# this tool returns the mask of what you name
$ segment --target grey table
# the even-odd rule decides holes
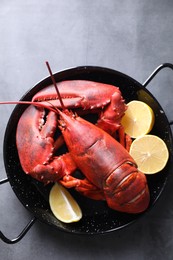
[[[47,70],[43,61],[49,60],[54,72],[67,68],[83,65],[96,65],[111,68],[125,73],[142,83],[157,66],[165,62],[173,63],[173,0],[124,0],[120,1],[112,0],[87,0],[83,1],[77,0],[53,0],[31,1],[13,0],[6,1],[1,0],[0,7],[0,100],[17,100],[38,81],[47,76]],[[9,260],[32,259],[121,259],[172,259],[173,251],[173,179],[170,175],[168,183],[161,197],[152,210],[137,222],[126,228],[110,234],[98,236],[79,236],[63,233],[53,229],[46,225],[37,221],[24,238],[16,244],[8,245],[0,240],[0,259]],[[12,190],[10,185],[7,183],[0,186],[0,229],[11,238],[16,237],[32,216],[18,200]],[[161,104],[169,119],[173,120],[173,72],[169,69],[164,69],[152,82],[148,87]],[[5,128],[13,106],[0,106],[1,121],[0,126],[0,175],[1,179],[6,177],[3,161],[3,152],[2,148]]]

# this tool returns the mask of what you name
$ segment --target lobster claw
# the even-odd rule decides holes
[[[124,114],[126,107],[124,100],[119,89],[112,85],[96,82],[84,80],[68,80],[66,81],[58,82],[57,85],[63,101],[64,106],[68,109],[77,109],[78,114],[86,113],[87,110],[90,113],[99,113],[99,118],[97,124],[98,126],[110,134],[112,134],[120,127],[120,123],[121,119]],[[61,104],[54,86],[50,85],[37,93],[33,98],[32,101],[36,101],[46,105],[48,105],[47,101],[51,100],[51,104],[61,109]]]
[[[53,137],[57,126],[57,118],[56,114],[50,111],[47,116],[46,121],[44,120],[45,116],[45,110],[31,105],[24,112],[18,123],[16,137],[16,142],[18,150],[21,163],[25,172],[29,173],[34,170],[34,167],[40,163],[44,165],[49,161],[53,154],[54,150],[54,141]]]
[[[100,117],[97,122],[97,126],[107,132],[112,135],[118,128],[119,130],[121,120],[127,107],[126,106],[124,100],[117,88],[117,91],[116,91],[112,94],[110,102],[101,113],[100,116]]]
[[[57,116],[55,112],[49,111],[47,115],[45,114],[45,110],[41,108],[38,108],[32,105],[30,105],[24,112],[20,118],[17,128],[16,138],[16,142],[19,156],[22,167],[25,173],[30,175],[34,178],[45,183],[53,181],[54,182],[60,179],[64,173],[63,165],[68,165],[68,169],[66,166],[66,171],[72,171],[77,167],[72,163],[71,156],[68,154],[58,157],[54,156],[55,148],[55,143],[54,138],[55,132],[57,128]]]

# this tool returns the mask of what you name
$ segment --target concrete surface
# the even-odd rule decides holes
[[[143,1],[137,0],[123,0],[119,1],[113,0],[87,0],[83,1],[77,0],[44,0],[40,1],[28,0],[11,0],[7,1],[1,0],[0,7],[0,100],[17,100],[30,88],[47,75],[47,70],[43,61],[49,60],[53,71],[59,71],[66,68],[84,65],[96,65],[111,68],[125,73],[142,83],[157,66],[165,62],[173,63],[173,0],[147,0]],[[124,260],[129,259],[158,259],[172,259],[173,251],[173,177],[170,176],[169,181],[160,199],[153,209],[136,223],[122,230],[102,236],[74,236],[54,230],[44,224],[37,221],[31,229],[21,241],[13,245],[8,245],[0,240],[0,259],[8,260],[37,259],[120,259]],[[11,238],[17,236],[32,216],[22,205],[16,197],[8,183],[1,185],[0,196],[0,230]],[[169,69],[165,69],[150,84],[149,89],[159,101],[168,116],[169,120],[173,120],[173,72]],[[0,175],[1,179],[6,177],[3,161],[3,151],[2,147],[5,128],[13,106],[1,106],[0,141]]]

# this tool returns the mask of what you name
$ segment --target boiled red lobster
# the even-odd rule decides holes
[[[21,116],[18,123],[16,137],[16,142],[21,165],[25,173],[30,175],[34,178],[45,183],[54,182],[58,181],[68,188],[74,188],[82,194],[90,198],[98,200],[105,200],[110,208],[123,212],[130,213],[140,213],[147,209],[150,199],[146,176],[138,170],[135,162],[124,147],[112,135],[116,132],[122,129],[120,122],[126,108],[123,98],[119,89],[114,86],[95,82],[81,80],[65,81],[56,84],[49,66],[47,62],[48,68],[55,86],[50,86],[40,91],[33,97],[32,102],[17,102],[20,103],[31,103]],[[68,110],[75,109],[82,114],[86,112],[99,112],[99,119],[95,125],[85,120],[76,113]],[[56,156],[55,152],[61,146],[64,141],[69,151],[62,155]],[[85,177],[81,179],[75,177],[74,173],[76,169],[80,170]],[[62,136],[55,139],[57,127],[61,130]],[[121,133],[120,140],[123,140]]]

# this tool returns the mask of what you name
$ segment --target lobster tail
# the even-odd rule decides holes
[[[135,166],[128,162],[126,162],[116,169],[106,180],[104,191],[107,203],[110,208],[123,212],[130,213],[140,213],[146,210],[149,204],[150,198],[146,177],[143,173],[139,172]]]

